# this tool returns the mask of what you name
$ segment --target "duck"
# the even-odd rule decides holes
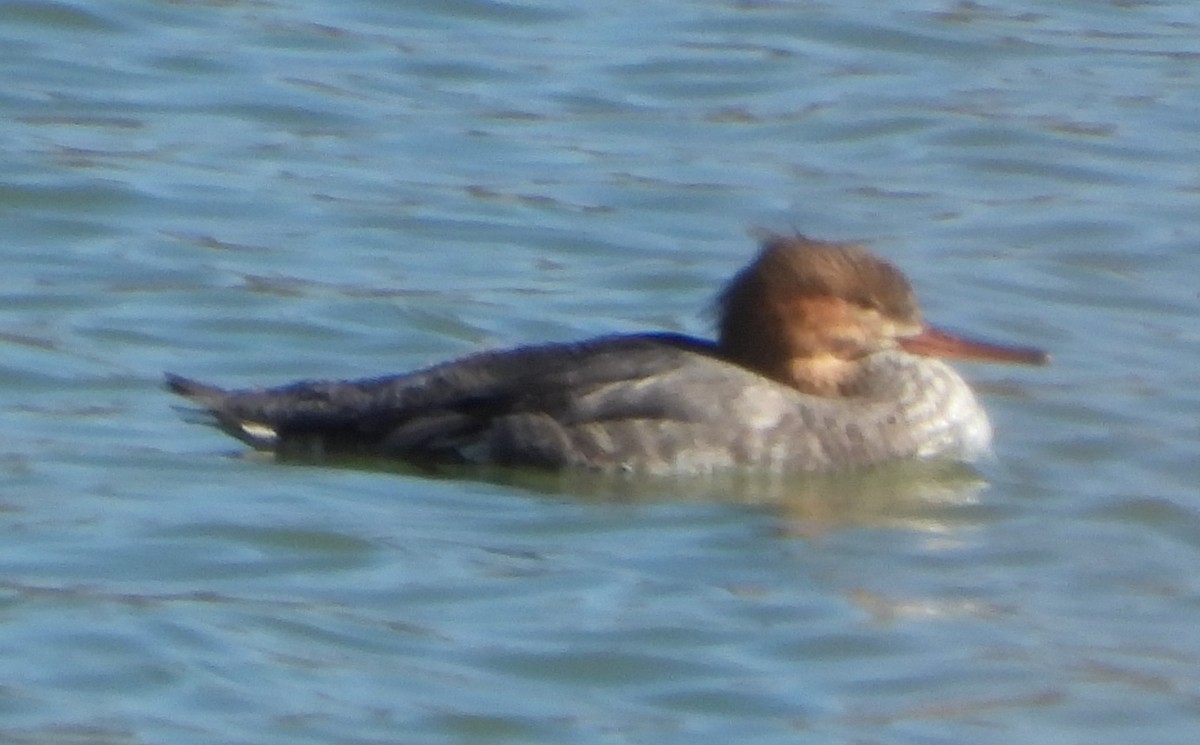
[[[694,474],[741,468],[786,472],[829,472],[915,459],[971,462],[990,452],[993,433],[985,408],[948,359],[1031,365],[1046,365],[1050,356],[1041,349],[983,342],[952,334],[925,323],[910,282],[901,271],[860,244],[822,241],[799,235],[766,234],[756,256],[716,296],[716,340],[665,332],[635,333],[482,352],[415,371],[355,380],[308,380],[272,387],[229,390],[167,372],[166,388],[197,405],[208,421],[252,448],[291,460],[319,461],[342,457],[370,457],[420,464],[462,464],[656,474]]]

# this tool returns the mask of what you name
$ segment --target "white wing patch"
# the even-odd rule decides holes
[[[258,422],[248,421],[243,421],[239,423],[240,428],[251,438],[258,441],[267,442],[274,442],[277,438],[277,432],[272,426]]]

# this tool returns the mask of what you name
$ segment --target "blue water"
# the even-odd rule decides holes
[[[1199,396],[1200,8],[1189,2],[1103,3],[507,2],[32,0],[0,4],[0,252],[0,424],[0,741],[19,743],[838,743],[1191,743],[1200,729],[1200,535]],[[752,227],[866,241],[909,272],[934,322],[1053,351],[1050,369],[965,368],[996,421],[996,457],[973,472],[921,478],[621,482],[508,474],[474,477],[278,465],[183,419],[159,384],[165,369],[232,386],[389,373],[488,348],[648,328],[709,334],[712,292],[753,253]]]

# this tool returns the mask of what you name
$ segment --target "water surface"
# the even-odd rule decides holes
[[[1022,3],[610,2],[195,2],[25,2],[0,4],[3,273],[0,310],[1,453],[0,737],[19,743],[906,742],[1191,743],[1200,713],[1200,501],[1196,486],[1200,148],[1199,11],[1190,3]],[[713,290],[752,254],[754,226],[869,242],[909,272],[934,322],[1052,350],[1051,369],[968,368],[998,427],[996,457],[972,473],[875,475],[774,484],[739,478],[616,484],[514,473],[485,478],[277,465],[179,417],[159,383],[165,369],[231,385],[384,374],[488,348],[648,328],[708,334]]]

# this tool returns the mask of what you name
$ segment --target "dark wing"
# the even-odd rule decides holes
[[[550,345],[484,353],[408,374],[356,381],[306,381],[276,388],[227,391],[168,373],[166,387],[205,408],[224,431],[258,449],[284,451],[291,450],[424,457],[451,457],[494,428],[497,421],[534,412],[572,411],[576,398],[629,381],[645,380],[678,367],[683,356],[716,357],[713,343],[685,336],[664,334],[607,337],[583,343]],[[650,410],[658,404],[648,398],[612,415],[629,418],[671,417],[671,412]]]

